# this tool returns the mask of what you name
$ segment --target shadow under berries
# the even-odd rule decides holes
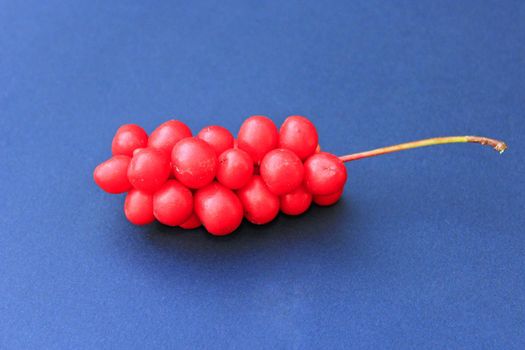
[[[340,239],[347,241],[354,239],[352,229],[359,217],[357,213],[347,214],[354,210],[354,204],[343,200],[333,206],[327,207],[312,206],[305,214],[295,217],[281,214],[273,221],[264,225],[255,225],[244,220],[240,227],[230,235],[222,236],[214,236],[207,233],[203,227],[192,230],[186,230],[176,227],[171,227],[156,223],[140,229],[144,232],[143,242],[153,249],[169,254],[191,254],[193,262],[199,259],[208,260],[210,255],[223,255],[223,259],[256,254],[260,252],[278,256],[286,253],[286,249],[294,249],[303,245],[324,246],[328,247],[333,244],[337,245]]]

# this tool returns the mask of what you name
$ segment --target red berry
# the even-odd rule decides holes
[[[347,177],[346,169],[342,161],[334,155],[325,152],[321,152],[315,154],[308,158],[304,165],[304,176],[306,189],[314,195],[325,195],[332,194],[342,189],[346,181]]]
[[[127,173],[129,180],[133,186],[137,189],[149,192],[153,192],[159,189],[167,180],[170,172],[170,165],[169,160],[163,152],[156,149],[148,147],[137,151],[131,160]]]
[[[277,195],[282,195],[291,192],[301,185],[303,181],[304,170],[302,162],[296,154],[289,150],[285,149],[275,149],[266,154],[261,163],[260,168],[260,173],[262,178],[270,190]]]
[[[243,215],[243,207],[238,197],[231,190],[216,182],[214,182],[198,190],[195,195],[194,202],[194,206],[195,212],[202,223],[208,232],[214,235],[226,235],[231,233],[238,228],[242,221]]]
[[[177,181],[175,180],[169,180],[154,194],[153,201],[154,216],[156,217],[158,221],[166,225],[173,226],[178,226],[185,223],[191,216],[193,209],[193,199],[191,191]]]
[[[321,152],[321,148],[319,144],[316,146],[315,153],[317,153]]]
[[[205,186],[212,182],[216,174],[218,163],[217,157],[212,147],[204,141],[197,138],[185,138],[177,143],[173,148],[171,158],[172,162],[173,172],[176,178],[187,187],[194,189],[200,188]]]
[[[123,155],[116,155],[97,166],[93,173],[94,180],[100,188],[109,193],[117,194],[128,191],[131,187],[131,185],[126,175],[131,158]]]
[[[308,210],[312,202],[312,196],[306,189],[302,184],[300,187],[293,191],[280,197],[280,207],[282,212],[288,215],[300,215]]]
[[[181,228],[186,229],[194,229],[199,227],[202,225],[199,219],[195,213],[192,213],[192,214],[184,223],[180,225]]]
[[[122,125],[117,131],[112,141],[112,155],[126,155],[132,158],[134,149],[145,147],[148,142],[148,136],[144,129],[137,125],[133,124],[129,124],[125,125]]]
[[[284,122],[281,127],[279,136],[280,148],[284,148],[292,151],[302,160],[304,160],[315,153],[316,148],[318,145],[318,135],[315,126],[307,118],[300,116],[289,116]]]
[[[244,121],[244,122],[241,126],[237,139],[238,147],[239,148],[245,151],[252,157],[253,161],[257,164],[261,161],[265,154],[274,149],[277,148],[279,140],[279,136],[277,128],[271,119],[263,116],[253,116]]]
[[[343,189],[342,189],[338,191],[338,192],[326,195],[314,195],[313,198],[314,203],[321,206],[329,206],[335,204],[341,197],[343,193]]]
[[[229,149],[222,153],[219,157],[218,161],[217,178],[220,183],[231,189],[239,189],[246,185],[252,176],[254,169],[253,161],[249,155],[245,151],[238,149]]]
[[[184,138],[192,136],[191,129],[183,123],[177,120],[171,120],[162,124],[153,131],[149,137],[148,146],[156,148],[165,152],[170,155],[173,147],[177,142]]]
[[[237,194],[244,208],[244,213],[247,220],[255,224],[265,224],[271,222],[277,215],[279,211],[279,197],[272,193],[268,188],[260,176],[254,176],[245,187],[237,191]]]
[[[217,156],[218,156],[228,149],[232,148],[234,144],[234,140],[233,136],[230,131],[223,127],[219,126],[210,126],[203,129],[198,133],[197,138],[201,139],[209,144],[214,149]]]
[[[127,218],[132,224],[139,225],[145,225],[153,222],[155,218],[153,214],[153,196],[152,194],[134,189],[129,191],[126,197],[124,208],[125,214]]]

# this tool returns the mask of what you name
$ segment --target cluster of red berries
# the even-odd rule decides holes
[[[317,129],[307,118],[300,116],[289,116],[279,130],[270,118],[262,116],[251,116],[242,125],[236,138],[226,129],[219,126],[205,127],[194,138],[190,129],[184,123],[174,120],[166,121],[149,135],[138,125],[131,124],[120,126],[112,141],[112,157],[101,164],[94,170],[94,180],[105,191],[111,193],[127,193],[124,209],[127,218],[132,224],[142,225],[150,223],[156,219],[166,225],[192,229],[203,225],[210,234],[223,235],[231,233],[240,225],[243,217],[255,224],[264,224],[273,220],[280,211],[288,215],[299,215],[307,211],[312,202],[323,206],[332,205],[341,197],[347,176],[346,169],[342,161],[334,155],[319,150]]]

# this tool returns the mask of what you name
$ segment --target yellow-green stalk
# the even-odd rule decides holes
[[[450,136],[448,137],[439,137],[426,139],[385,147],[372,150],[343,156],[339,157],[340,161],[347,162],[356,160],[401,151],[416,148],[437,145],[441,144],[462,143],[477,143],[483,145],[487,145],[492,147],[501,154],[506,150],[507,146],[504,142],[490,138],[475,136]]]

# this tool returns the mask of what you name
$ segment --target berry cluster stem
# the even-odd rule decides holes
[[[487,145],[492,147],[501,154],[506,150],[507,146],[504,142],[486,137],[472,136],[450,136],[448,137],[439,137],[420,140],[376,149],[372,150],[343,156],[339,157],[340,161],[347,162],[356,160],[401,151],[416,148],[437,145],[441,144],[462,143],[477,143],[483,145]]]

